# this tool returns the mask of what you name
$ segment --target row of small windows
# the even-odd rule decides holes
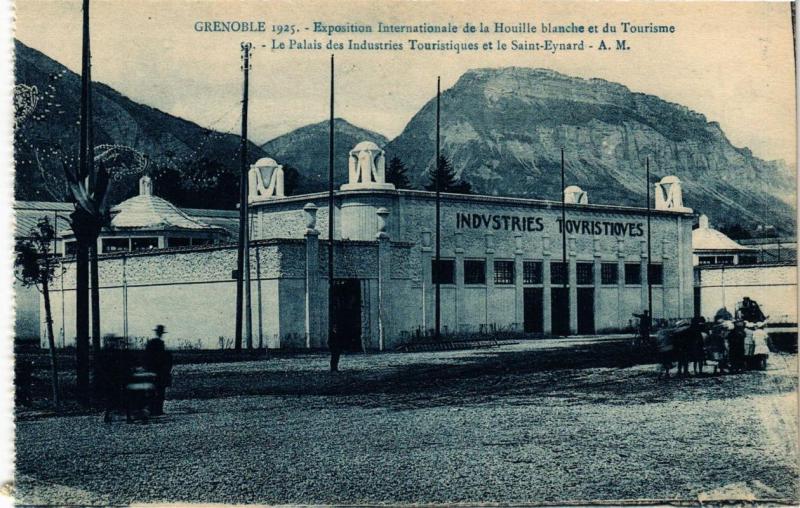
[[[101,239],[101,253],[107,253],[147,250],[158,248],[159,240],[157,237],[113,237]],[[213,243],[211,239],[203,238],[167,237],[166,242],[167,247],[179,247],[190,246],[209,245]],[[65,242],[65,255],[75,255],[77,251],[77,243],[74,241]]]
[[[464,284],[471,285],[481,285],[486,284],[486,260],[469,259],[464,261]],[[432,283],[455,284],[455,260],[449,259],[444,259],[439,261],[432,260]],[[494,285],[513,285],[515,281],[515,262],[510,260],[494,260]],[[539,261],[523,261],[523,284],[537,285],[543,283],[543,263]],[[551,262],[550,267],[550,282],[554,285],[562,285],[568,283],[568,265],[562,262]],[[594,281],[594,263],[576,263],[576,280],[578,285],[592,285]],[[601,285],[614,285],[619,283],[619,272],[617,263],[601,263]],[[625,263],[624,268],[624,281],[626,285],[638,285],[642,284],[641,263]],[[654,263],[649,265],[649,280],[652,285],[663,285],[663,265]]]

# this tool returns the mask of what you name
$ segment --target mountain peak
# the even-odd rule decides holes
[[[633,92],[626,86],[601,79],[575,78],[550,69],[508,67],[467,70],[442,96],[441,151],[449,158],[458,175],[470,182],[478,193],[558,199],[560,195],[560,148],[566,149],[568,184],[576,184],[589,191],[590,199],[597,203],[641,205],[645,196],[644,175],[645,160],[649,157],[654,179],[673,174],[683,180],[688,205],[703,209],[717,223],[755,224],[759,221],[775,222],[778,215],[791,225],[794,212],[788,204],[796,186],[776,164],[755,158],[749,150],[732,146],[717,123],[709,123],[702,114],[652,95]],[[410,169],[409,176],[417,187],[426,182],[426,171],[433,162],[435,102],[433,98],[413,117],[402,133],[385,148],[389,157],[398,156]]]
[[[328,166],[329,121],[325,120],[298,128],[264,143],[261,147],[281,164],[295,168],[302,175],[295,193],[302,193],[319,191],[327,188]],[[334,161],[335,173],[334,178],[336,186],[347,181],[348,153],[359,142],[370,141],[384,148],[388,142],[387,138],[379,133],[359,127],[337,116],[334,120]]]

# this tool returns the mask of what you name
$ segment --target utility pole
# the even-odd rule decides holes
[[[563,278],[563,288],[569,300],[568,286],[569,272],[569,265],[567,260],[566,235],[566,213],[565,182],[565,159],[564,150],[562,146],[561,151],[561,206],[562,224],[561,228],[562,232],[562,256]],[[566,309],[569,313],[569,304]]]
[[[436,127],[436,143],[435,154],[436,158],[435,167],[435,209],[436,215],[435,222],[436,232],[435,255],[435,267],[432,273],[435,285],[435,339],[438,341],[441,337],[441,315],[440,266],[440,187],[441,173],[440,150],[440,77],[437,77]]]
[[[334,298],[334,92],[334,55],[331,53],[330,64],[330,78],[329,153],[328,190],[328,338],[329,348],[331,352],[332,370],[338,369],[338,358],[340,353],[338,341],[338,337],[334,337],[334,321],[335,315],[333,306]]]
[[[94,394],[99,396],[101,392],[101,387],[97,385],[99,378],[99,365],[98,360],[100,356],[101,344],[100,302],[99,285],[98,248],[97,237],[89,246],[90,264],[90,290],[92,342],[94,383]],[[87,125],[87,159],[91,164],[95,164],[93,117],[93,103],[91,89],[91,61],[89,56],[87,71],[89,77],[87,103],[88,120]],[[97,175],[94,171],[90,171],[88,181],[88,188],[90,195],[95,193]]]
[[[247,151],[248,147],[247,132],[247,123],[250,59],[250,52],[253,44],[242,42],[241,46],[243,63],[242,68],[244,76],[243,89],[241,138],[240,156],[241,154],[239,237],[237,259],[237,277],[235,347],[236,352],[241,352],[242,346],[242,310],[243,293],[246,293],[246,336],[248,349],[252,349],[252,319],[250,306],[249,241],[248,212],[248,174]]]
[[[646,206],[647,210],[647,267],[648,295],[648,313],[652,322],[653,317],[652,300],[652,283],[651,276],[652,272],[651,265],[651,215],[650,192],[650,173],[649,156],[646,159],[646,196],[647,202]]]

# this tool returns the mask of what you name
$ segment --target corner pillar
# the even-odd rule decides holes
[[[322,345],[321,335],[323,311],[321,303],[319,263],[319,232],[315,228],[317,207],[311,203],[304,206],[307,228],[305,234],[306,245],[305,258],[305,302],[304,317],[305,347],[309,348]],[[280,332],[278,336],[280,341]]]

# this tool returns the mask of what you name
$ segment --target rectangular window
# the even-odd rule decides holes
[[[717,256],[716,261],[717,264],[722,265],[733,265],[733,260],[734,260],[733,256]]]
[[[64,242],[64,248],[66,257],[67,256],[72,256],[76,254],[77,250],[77,242],[74,241]]]
[[[715,262],[715,257],[713,256],[700,256],[699,259],[699,264],[702,265],[713,265]]]
[[[193,238],[191,244],[194,245],[210,245],[212,244],[212,240],[208,238]]]
[[[454,273],[454,260],[449,260],[441,259],[438,264],[438,267],[435,259],[431,261],[432,265],[432,283],[436,285],[437,281],[440,284],[454,284],[455,280]]]
[[[551,278],[551,284],[557,285],[561,285],[566,284],[568,280],[567,265],[562,262],[552,262],[550,266]]]
[[[485,260],[464,260],[464,284],[486,284],[486,269]]]
[[[523,261],[523,284],[543,284],[543,266],[541,261]]]
[[[640,264],[635,264],[629,263],[625,265],[625,285],[641,285],[641,268]]]
[[[129,238],[106,238],[102,240],[102,252],[107,253],[123,251],[129,251]]]
[[[506,260],[496,260],[494,263],[494,283],[500,285],[505,285],[514,284],[514,262]]]
[[[652,285],[663,285],[663,265],[654,263],[649,265],[648,278],[649,276],[648,282]]]
[[[601,283],[605,285],[616,285],[618,282],[618,267],[617,263],[602,263],[601,268]]]
[[[168,247],[182,247],[190,245],[190,238],[184,238],[172,237],[167,239],[167,243]]]
[[[589,285],[593,284],[593,263],[577,263],[576,270],[577,284],[582,285]]]
[[[135,251],[138,250],[147,250],[151,249],[158,248],[158,238],[152,237],[144,237],[140,238],[131,238],[131,249]]]

